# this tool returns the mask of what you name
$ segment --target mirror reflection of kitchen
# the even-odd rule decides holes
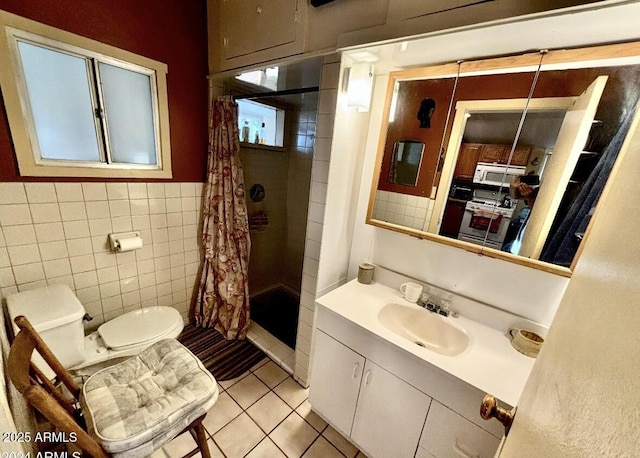
[[[520,250],[522,230],[531,212],[526,200],[516,193],[510,184],[524,176],[528,176],[533,194],[539,189],[539,182],[544,179],[544,169],[554,147],[565,113],[558,110],[540,110],[527,114],[518,142],[512,154],[512,142],[516,135],[522,112],[478,112],[468,114],[452,182],[438,233],[444,236],[517,254]]]
[[[640,66],[621,61],[620,66],[557,68],[542,69],[531,99],[527,99],[535,72],[464,75],[464,67],[454,94],[455,75],[429,77],[396,81],[385,136],[384,150],[380,152],[380,172],[374,183],[375,194],[369,217],[372,224],[411,234],[432,234],[501,252],[567,267],[571,265],[626,133],[625,123],[635,111],[640,83]],[[389,181],[394,145],[404,139],[420,139],[425,145],[415,185],[403,185]],[[428,98],[436,100],[436,107],[427,129],[416,118],[422,102]],[[522,113],[526,107],[527,112],[519,135],[515,141]],[[453,95],[451,115],[447,120],[447,108]],[[519,192],[527,187],[533,194],[525,196]],[[513,186],[516,180],[527,181],[524,185]]]

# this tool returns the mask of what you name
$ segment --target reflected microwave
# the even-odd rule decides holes
[[[524,175],[525,173],[526,167],[522,166],[510,166],[493,163],[488,163],[478,162],[474,174],[473,183],[501,187],[499,186],[507,187],[514,177]]]

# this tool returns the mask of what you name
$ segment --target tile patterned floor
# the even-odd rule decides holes
[[[294,374],[295,360],[295,351],[283,343],[259,325],[252,321],[247,334],[247,339],[252,343],[259,348],[275,362],[284,368],[289,374]]]
[[[367,458],[361,452],[312,411],[308,399],[308,390],[299,385],[280,365],[270,359],[266,358],[237,379],[219,382],[220,392],[219,399],[203,422],[209,438],[208,443],[212,458]],[[196,447],[190,434],[185,433],[164,447],[164,457],[180,457]]]

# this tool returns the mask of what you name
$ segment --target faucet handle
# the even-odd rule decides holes
[[[424,287],[423,291],[420,297],[417,301],[417,304],[422,307],[426,307],[429,301],[430,295],[430,294],[427,287]]]
[[[443,316],[447,317],[450,315],[451,311],[451,301],[447,299],[441,299],[439,303],[434,311]]]

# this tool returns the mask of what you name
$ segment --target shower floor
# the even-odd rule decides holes
[[[277,287],[256,296],[250,300],[250,307],[251,319],[259,325],[292,349],[295,349],[297,332],[299,305],[299,296],[291,293],[287,290],[281,287]]]

